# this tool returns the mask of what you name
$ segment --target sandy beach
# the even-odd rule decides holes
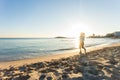
[[[0,80],[120,80],[120,9],[120,0],[0,0]]]
[[[0,79],[3,80],[120,80],[120,71],[119,73],[120,67],[120,58],[119,60],[120,54],[120,43],[114,43],[116,44],[112,44],[103,46],[88,48],[87,50],[87,54],[85,55],[81,54],[80,56],[78,51],[77,51],[61,54],[52,55],[41,57],[34,58],[21,60],[15,61],[4,62],[0,62]]]

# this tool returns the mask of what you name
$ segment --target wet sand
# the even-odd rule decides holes
[[[99,47],[95,47],[87,49],[87,53],[86,55],[82,54],[80,56],[78,51],[68,53],[53,55],[46,56],[44,57],[40,57],[29,59],[15,61],[5,62],[0,62],[0,79],[5,80],[43,80],[120,80],[120,45],[118,42],[117,44],[113,44]]]

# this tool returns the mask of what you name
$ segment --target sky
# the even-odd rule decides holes
[[[0,37],[48,37],[63,36],[67,36],[71,37],[78,36],[80,32],[84,32],[88,35],[95,34],[100,35],[104,35],[107,33],[115,32],[120,30],[120,5],[119,6],[120,0],[0,0]]]

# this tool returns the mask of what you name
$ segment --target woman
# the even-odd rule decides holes
[[[78,53],[82,53],[82,49],[84,49],[84,53],[86,54],[86,50],[84,46],[85,34],[86,33],[81,32],[80,35],[80,39],[79,46],[80,52]]]

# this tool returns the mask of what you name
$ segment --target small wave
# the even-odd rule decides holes
[[[71,50],[78,49],[76,48],[64,48],[66,49],[62,49],[52,50],[53,51],[60,51]]]
[[[94,47],[92,46],[102,45],[100,44],[90,44],[85,46],[86,47]]]

